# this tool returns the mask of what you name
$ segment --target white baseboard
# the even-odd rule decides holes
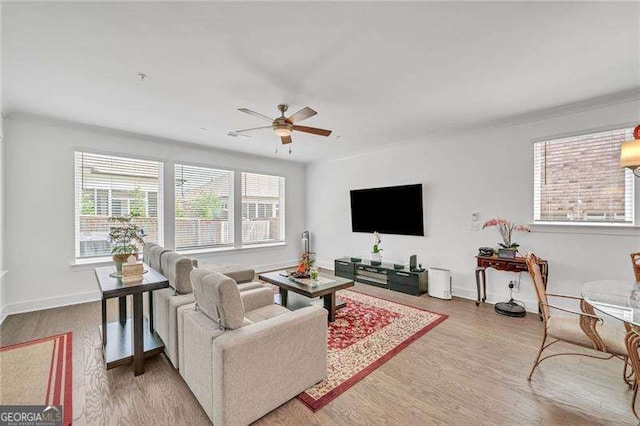
[[[281,269],[285,269],[297,266],[299,262],[298,258],[293,260],[290,260],[281,262],[259,265],[254,265],[253,268],[257,274],[259,273]]]
[[[452,287],[452,295],[458,297],[471,300],[477,300],[477,291],[474,287],[474,289],[458,287]],[[494,304],[498,302],[503,302],[508,301],[508,295],[506,298],[504,294],[487,293],[486,298],[486,303]],[[517,299],[524,303],[527,312],[538,313],[538,304],[537,300],[523,300]]]
[[[99,291],[93,291],[73,294],[33,300],[11,304],[4,307],[0,312],[0,325],[4,320],[9,315],[48,309],[89,302],[98,301],[101,297]],[[289,268],[298,264],[296,259],[275,263],[259,265],[254,266],[254,270],[258,273],[280,269]]]
[[[87,292],[71,294],[69,295],[38,299],[34,300],[6,305],[0,313],[0,324],[4,321],[6,317],[10,315],[47,309],[48,309],[96,301],[101,299],[99,291],[96,290]]]
[[[477,300],[477,292],[475,283],[470,288],[464,287],[452,287],[452,294],[457,297],[472,300]],[[503,294],[489,293],[488,292],[486,302],[488,303],[495,304],[495,303],[507,300]],[[521,300],[525,305],[527,312],[538,313],[538,304],[537,300]],[[315,263],[321,268],[333,271],[334,269],[334,262],[319,260]]]

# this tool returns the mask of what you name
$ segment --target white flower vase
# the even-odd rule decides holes
[[[382,252],[371,252],[371,259],[372,261],[381,262],[382,260]]]

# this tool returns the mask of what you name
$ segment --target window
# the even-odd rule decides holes
[[[108,237],[110,225],[109,216],[132,215],[134,221],[143,229],[145,240],[162,243],[162,209],[158,207],[162,205],[162,178],[163,164],[159,162],[79,152],[75,152],[75,225],[76,229],[75,250],[77,259],[109,256],[111,252]]]
[[[620,167],[621,142],[632,138],[632,128],[618,129],[536,142],[534,146],[534,221],[539,222],[570,223],[634,224],[634,183],[632,171]]]
[[[176,250],[193,249],[230,245],[234,244],[233,219],[233,172],[208,168],[175,164],[175,224]]]
[[[242,173],[242,187],[241,191],[242,203],[242,244],[248,244],[284,241],[284,209],[285,179],[282,177],[250,173]]]

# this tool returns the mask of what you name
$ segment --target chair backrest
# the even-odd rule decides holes
[[[539,260],[533,252],[529,252],[526,257],[526,261],[529,272],[533,281],[543,317],[545,321],[549,318],[548,300],[539,264]]]
[[[631,259],[634,273],[636,282],[640,282],[640,252],[638,253],[632,253],[631,255]]]
[[[243,304],[237,284],[234,280],[222,274],[204,269],[196,268],[191,273],[191,278],[194,295],[197,306],[203,313],[222,328],[229,329],[236,329],[242,327],[245,323],[245,313]]]
[[[188,294],[192,292],[192,288],[190,274],[194,267],[193,263],[191,259],[171,251],[168,251],[161,254],[161,265],[162,273],[169,281],[170,286],[180,294]]]

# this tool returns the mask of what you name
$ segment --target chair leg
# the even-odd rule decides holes
[[[546,330],[545,330],[544,334],[539,351],[527,379],[529,381],[531,381],[532,376],[536,368],[539,364],[542,353],[545,348],[545,344],[547,339],[547,335]]]
[[[631,378],[633,377],[633,370],[632,368],[630,372],[629,369],[631,365],[630,366],[630,361],[628,357],[624,357],[623,359],[624,365],[623,375],[623,379],[628,386],[629,389],[632,389],[635,378]]]

